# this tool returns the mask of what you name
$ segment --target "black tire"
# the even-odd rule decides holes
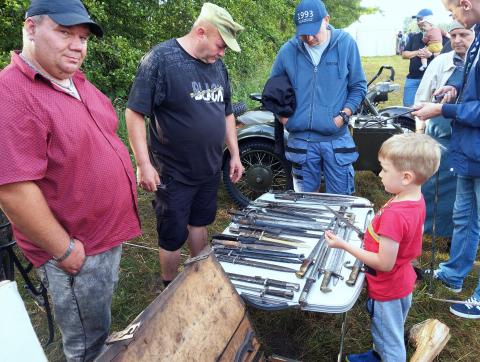
[[[234,117],[237,117],[241,115],[247,111],[248,109],[247,105],[243,102],[239,102],[237,103],[233,103],[232,106]]]
[[[229,165],[230,157],[227,157],[223,170],[223,181],[226,189],[231,198],[238,206],[243,207],[263,194],[271,190],[280,191],[288,190],[292,188],[292,183],[288,161],[284,158],[274,153],[274,144],[270,141],[263,142],[258,140],[252,140],[239,145],[240,158],[245,170],[244,174],[240,180],[235,184],[231,182],[229,175]]]

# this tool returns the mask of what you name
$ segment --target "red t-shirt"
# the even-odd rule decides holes
[[[379,248],[379,236],[383,236],[400,243],[397,256],[394,266],[391,271],[387,272],[376,271],[376,276],[369,273],[366,274],[369,297],[379,301],[387,301],[405,297],[413,291],[416,279],[416,274],[410,262],[414,259],[421,255],[422,247],[423,226],[426,213],[425,202],[423,197],[417,201],[403,201],[395,202],[391,200],[378,211],[368,228],[364,238],[364,249],[373,252],[378,252]]]
[[[128,151],[116,133],[118,121],[115,111],[109,99],[91,84],[79,70],[72,78],[80,96],[81,101],[63,91],[57,86],[37,73],[17,55],[13,53],[10,65],[0,72],[0,127],[2,138],[0,145],[0,185],[24,181],[33,181],[38,185],[55,217],[70,235],[83,242],[87,255],[94,255],[110,249],[140,234],[140,223],[137,211],[136,182]],[[37,267],[52,257],[28,240],[14,225],[14,237],[27,258]]]

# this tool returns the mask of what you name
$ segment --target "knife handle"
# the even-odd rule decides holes
[[[303,278],[310,267],[313,263],[313,259],[309,258],[307,258],[303,260],[302,264],[299,269],[295,274],[298,278]]]
[[[352,287],[355,285],[362,267],[363,265],[363,263],[359,260],[357,259],[352,267],[352,269],[348,279],[346,282],[347,285]]]
[[[265,290],[265,294],[289,299],[293,299],[294,294],[292,291],[284,290],[279,290],[266,287]]]
[[[326,271],[325,270],[324,275],[320,288],[321,292],[326,293],[331,292],[331,288],[328,287],[330,280],[332,276],[332,272],[330,271]]]
[[[282,281],[269,279],[267,277],[266,282],[266,286],[276,287],[276,288],[292,290],[298,291],[299,289],[299,284],[286,282]]]

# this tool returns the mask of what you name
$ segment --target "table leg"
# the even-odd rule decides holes
[[[347,312],[345,312],[342,317],[341,336],[339,353],[337,358],[337,362],[342,362],[343,354],[344,343],[346,328]]]

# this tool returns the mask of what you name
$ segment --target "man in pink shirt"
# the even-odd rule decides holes
[[[16,240],[25,255],[35,266],[53,301],[55,318],[62,334],[65,355],[68,361],[91,361],[100,353],[109,331],[112,294],[117,281],[121,250],[121,243],[140,234],[140,224],[137,212],[136,182],[128,151],[116,134],[118,120],[110,100],[91,84],[79,69],[86,55],[90,32],[101,38],[103,31],[89,16],[80,0],[32,0],[27,12],[23,30],[23,48],[21,53],[13,53],[10,65],[0,72],[0,128],[3,132],[0,147],[0,206],[12,223]]]

